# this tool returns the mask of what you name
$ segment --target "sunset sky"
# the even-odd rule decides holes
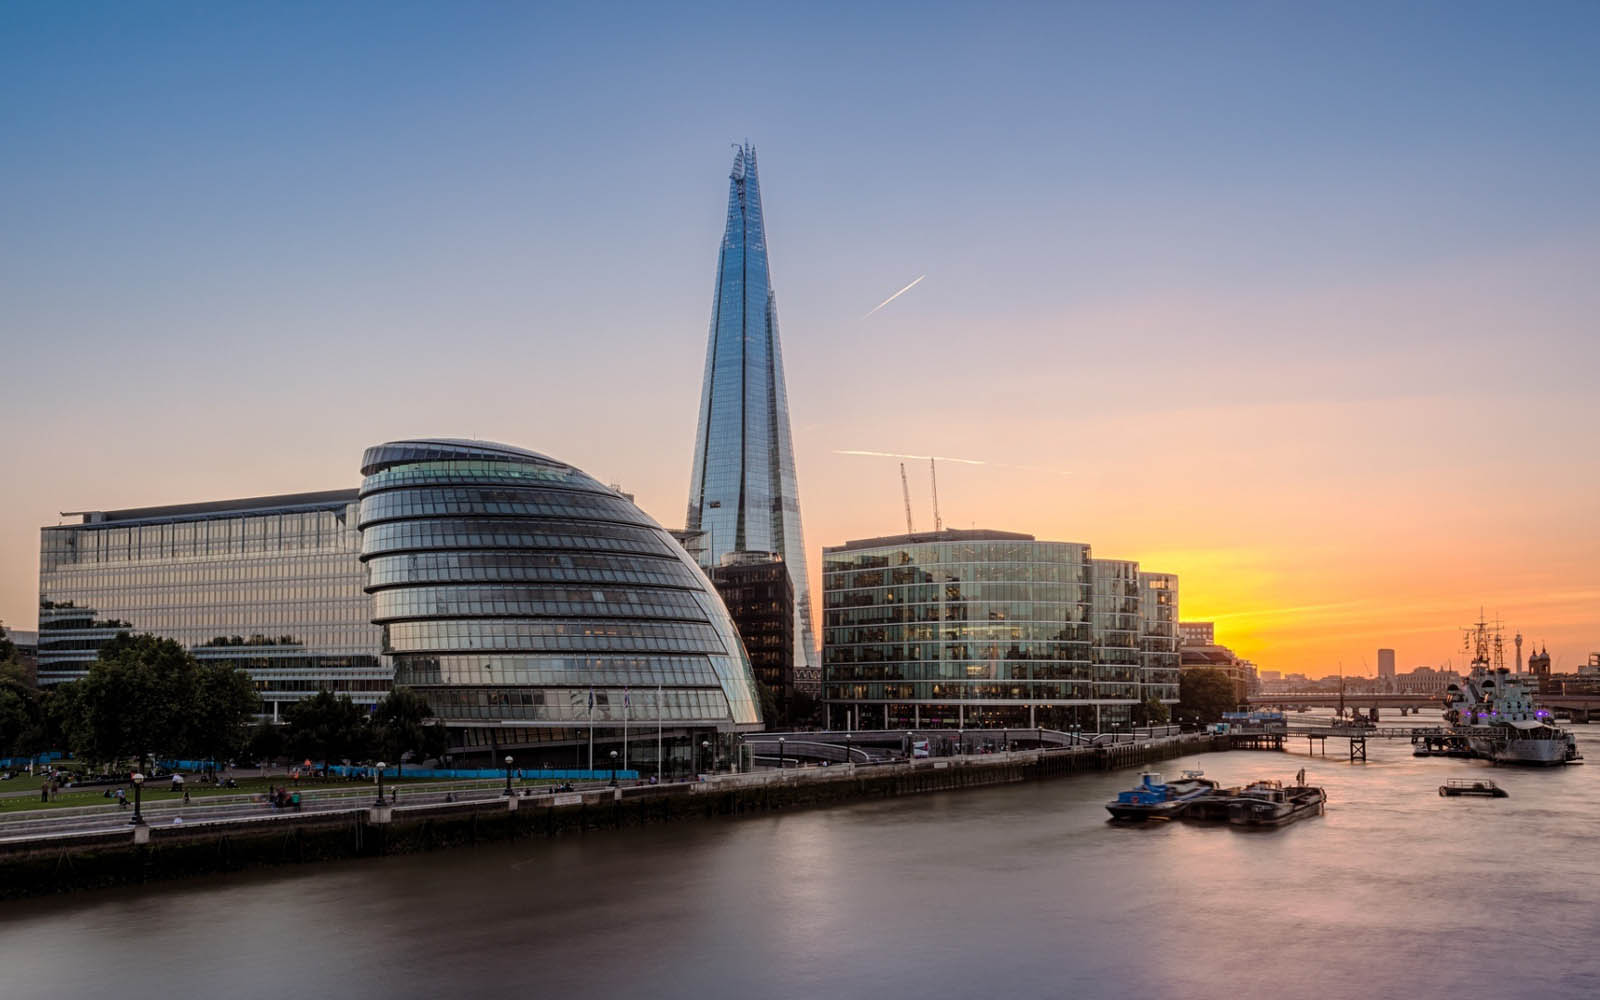
[[[35,627],[39,528],[62,512],[356,486],[363,447],[407,435],[482,437],[540,450],[626,488],[665,526],[682,525],[732,142],[757,145],[813,583],[822,546],[904,530],[897,460],[840,451],[928,453],[982,461],[939,466],[945,524],[1025,531],[1180,575],[1183,617],[1217,620],[1218,637],[1268,670],[1375,673],[1377,647],[1395,647],[1399,668],[1464,662],[1457,632],[1484,606],[1572,671],[1600,644],[1600,7],[1591,3],[856,5],[758,5],[308,4],[19,4],[0,5],[0,447],[0,622]],[[909,467],[919,528],[932,525],[925,463]],[[870,317],[868,311],[921,274],[926,279]]]

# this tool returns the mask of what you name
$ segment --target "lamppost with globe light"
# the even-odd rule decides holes
[[[503,758],[506,774],[506,780],[504,796],[509,797],[514,795],[512,784],[512,765],[515,759],[509,754]]]
[[[609,752],[611,771],[609,786],[613,787],[617,787],[618,783],[617,776],[617,761],[618,755],[617,751],[613,750]]]
[[[783,737],[779,737],[778,741],[780,753],[780,770],[782,770],[786,767],[785,752],[785,740]]]
[[[380,760],[375,763],[377,786],[376,799],[374,805],[380,807],[385,806],[385,802],[383,788],[383,776],[386,765],[386,762]]]
[[[702,741],[701,745],[706,755],[706,767],[707,773],[714,773],[714,757],[712,756],[711,745],[710,741]]]
[[[144,825],[141,809],[141,791],[145,776],[141,773],[135,772],[129,777],[134,787],[134,811],[129,825]]]

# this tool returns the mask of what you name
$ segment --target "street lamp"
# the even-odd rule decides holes
[[[375,763],[376,770],[377,788],[375,806],[381,807],[385,805],[383,789],[383,773],[386,765],[385,762],[380,760]]]
[[[958,738],[959,742],[958,755],[965,755],[965,744],[964,729],[958,729]]]
[[[614,750],[609,753],[611,768],[611,776],[609,784],[612,788],[618,786],[617,775],[617,764],[618,752]]]
[[[714,773],[714,758],[711,752],[711,743],[708,741],[703,741],[701,745],[706,755],[707,773]]]
[[[778,741],[780,753],[780,771],[786,767],[785,754],[785,741],[783,737],[779,737]]]
[[[852,734],[848,732],[845,734],[846,744],[846,763],[852,763],[851,751],[852,747]]]
[[[508,754],[503,759],[506,772],[506,783],[504,795],[510,797],[514,795],[512,787],[512,765],[514,761],[513,757]]]
[[[129,777],[134,786],[134,812],[129,824],[134,826],[144,825],[141,809],[141,791],[145,776],[141,773],[135,772]]]

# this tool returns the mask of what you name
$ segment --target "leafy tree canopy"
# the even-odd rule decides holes
[[[1206,724],[1220,721],[1223,712],[1235,710],[1237,703],[1234,686],[1228,675],[1222,670],[1205,668],[1182,671],[1180,675],[1180,696],[1179,709],[1182,714],[1196,717]]]
[[[315,696],[299,701],[288,707],[285,713],[287,728],[284,735],[288,751],[293,756],[331,763],[344,759],[364,759],[368,756],[369,744],[365,715],[346,694],[337,696],[323,688]]]
[[[401,686],[395,688],[376,705],[372,718],[374,752],[399,766],[407,751],[417,760],[443,756],[447,743],[444,726],[429,723],[432,713],[425,699],[410,688]]]

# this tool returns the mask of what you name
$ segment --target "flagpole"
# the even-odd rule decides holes
[[[623,769],[628,770],[628,742],[629,724],[631,713],[631,693],[625,686],[624,701],[624,707],[625,711],[624,718]]]
[[[588,769],[591,773],[590,777],[592,777],[593,767],[593,754],[594,732],[593,720],[594,700],[594,693],[592,685],[589,693],[588,706],[589,723],[588,728]]]
[[[662,756],[662,686],[658,684],[656,711],[658,723],[657,773],[658,779],[664,774],[664,762]]]

